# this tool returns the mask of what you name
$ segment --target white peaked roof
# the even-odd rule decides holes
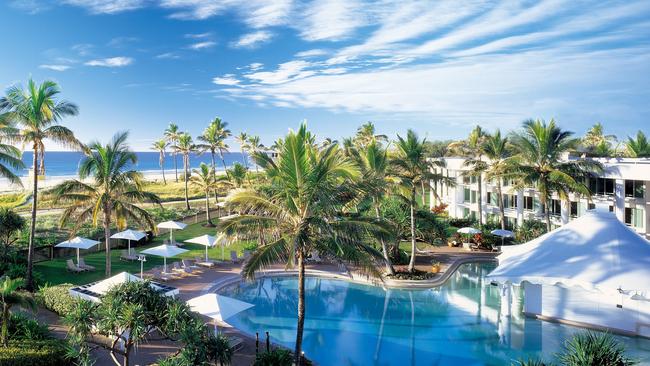
[[[185,240],[186,243],[191,243],[203,245],[209,247],[213,247],[217,242],[217,238],[206,234],[201,236]]]
[[[69,291],[71,296],[85,299],[90,301],[97,302],[101,301],[100,298],[115,286],[128,282],[144,281],[141,278],[130,274],[126,272],[122,272],[118,274],[106,279],[86,285],[73,288]],[[151,286],[156,290],[162,292],[167,296],[173,296],[178,294],[178,289],[151,281]]]
[[[569,286],[580,286],[586,289],[596,289],[606,292],[615,292],[619,290],[624,293],[644,292],[646,296],[650,295],[650,243],[617,219],[613,213],[593,210],[563,226],[524,244],[510,247],[503,247],[504,252],[497,257],[499,264],[488,276],[492,281],[518,283],[525,281],[538,284],[554,285],[559,283]]]
[[[157,226],[158,228],[171,229],[182,230],[188,225],[181,222],[170,221],[166,221],[166,222],[159,223]]]
[[[159,256],[167,258],[169,257],[173,257],[177,255],[188,251],[188,250],[180,248],[174,245],[162,245],[154,247],[139,252],[143,254]]]
[[[133,230],[129,229],[127,229],[127,230],[113,234],[110,238],[115,239],[121,239],[138,241],[146,236],[146,234],[140,231]]]
[[[255,305],[232,298],[212,293],[210,293],[187,300],[187,304],[190,306],[191,310],[203,315],[207,316],[214,320],[222,322],[238,313],[254,306]]]
[[[101,242],[90,239],[84,238],[78,236],[60,243],[54,247],[65,248],[88,249],[100,243]]]

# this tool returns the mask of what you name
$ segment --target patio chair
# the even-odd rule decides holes
[[[183,277],[186,276],[191,275],[193,274],[191,269],[182,267],[180,262],[174,262],[172,265],[172,272],[177,274]]]
[[[166,273],[161,270],[163,269],[155,268],[151,270],[154,279],[162,281],[166,281],[178,279],[180,278],[170,273]]]
[[[230,255],[232,263],[239,263],[241,259],[239,257],[238,259],[237,252],[233,250],[231,252],[230,250]]]
[[[198,265],[194,263],[191,262],[193,261],[186,259],[182,259],[181,262],[183,268],[187,268],[198,272],[202,272],[202,271]]]
[[[96,270],[96,268],[94,266],[88,265],[85,263],[85,261],[83,257],[80,257],[78,263],[78,267],[85,270],[92,271]]]
[[[311,252],[311,257],[309,260],[310,262],[317,263],[322,263],[323,261],[321,257],[320,256],[318,251],[315,250]]]
[[[198,256],[196,257],[195,258],[195,265],[198,266],[206,268],[212,268],[214,265],[215,267],[215,262],[211,260],[207,260],[207,261],[203,258]]]
[[[229,337],[228,341],[229,345],[233,352],[237,352],[241,350],[242,349],[244,345],[244,341],[242,338],[238,337]]]
[[[128,250],[123,250],[121,251],[120,260],[134,261],[138,259],[136,255],[131,254],[126,251]]]
[[[86,270],[75,265],[72,259],[68,259],[66,262],[66,267],[67,271],[75,273],[78,273],[86,271]]]

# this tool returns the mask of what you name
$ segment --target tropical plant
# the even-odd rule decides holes
[[[650,145],[645,134],[639,130],[636,135],[635,138],[629,137],[625,144],[628,156],[634,158],[646,158],[650,157]]]
[[[506,162],[510,155],[510,151],[508,148],[508,137],[501,137],[501,132],[497,129],[494,134],[489,134],[485,136],[485,140],[482,147],[483,153],[489,160],[488,166],[485,172],[486,179],[496,181],[497,196],[501,229],[505,229],[505,214],[502,188],[503,184],[502,177],[506,174],[507,168]]]
[[[617,140],[616,135],[604,135],[604,126],[600,123],[596,123],[587,131],[581,142],[584,151],[588,156],[601,157],[613,156],[616,152],[612,146]]]
[[[373,141],[379,142],[388,140],[388,136],[381,134],[376,134],[376,130],[375,125],[369,121],[359,127],[353,140],[354,144],[358,146],[363,148],[369,144]]]
[[[51,191],[54,197],[54,202],[61,202],[71,204],[61,213],[60,223],[61,227],[72,224],[73,231],[77,231],[82,225],[89,221],[96,227],[101,220],[104,231],[106,246],[106,276],[111,276],[111,260],[110,247],[111,226],[116,225],[118,229],[125,229],[128,219],[140,224],[146,225],[150,230],[155,231],[155,224],[151,215],[145,210],[139,207],[137,203],[148,202],[161,203],[157,195],[143,191],[142,174],[133,169],[138,160],[135,153],[131,151],[127,143],[128,133],[122,132],[116,134],[108,144],[103,145],[99,142],[93,142],[89,144],[90,151],[80,163],[78,174],[79,179],[68,180],[57,185]],[[83,182],[88,178],[93,178],[91,183]]]
[[[470,133],[467,139],[458,143],[452,143],[451,148],[467,158],[462,165],[470,169],[464,172],[464,176],[475,177],[477,181],[477,189],[478,197],[477,202],[479,226],[483,224],[483,209],[482,205],[483,189],[483,176],[488,168],[488,164],[483,158],[483,145],[486,135],[480,126],[476,126]]]
[[[63,316],[63,321],[68,327],[67,339],[69,344],[67,351],[68,358],[77,360],[76,366],[91,366],[95,363],[91,356],[91,349],[86,340],[93,330],[94,324],[97,319],[95,317],[96,305],[90,301],[82,300],[76,300],[72,302],[71,307]]]
[[[6,260],[10,247],[18,238],[17,234],[24,229],[26,223],[24,218],[13,210],[6,208],[0,208],[0,239],[2,247],[2,252],[0,257],[2,260]]]
[[[243,185],[246,178],[248,174],[248,169],[241,164],[237,162],[232,165],[232,168],[228,170],[228,175],[232,181],[233,185],[237,188],[241,188]]]
[[[597,366],[601,365],[624,366],[630,366],[639,363],[625,354],[625,347],[617,342],[610,334],[589,331],[577,334],[565,342],[563,348],[559,354],[558,359],[562,365],[569,366]]]
[[[225,171],[227,171],[227,168],[224,157],[224,153],[228,151],[229,147],[226,143],[225,140],[232,135],[231,130],[227,129],[228,123],[223,121],[217,116],[211,123],[212,128],[215,130],[216,135],[218,138],[218,142],[216,145],[216,149],[219,153],[222,164]]]
[[[411,256],[408,267],[409,273],[414,271],[417,252],[416,241],[416,217],[415,213],[417,208],[416,194],[419,187],[422,187],[423,182],[429,183],[431,181],[440,182],[444,181],[446,184],[453,185],[454,183],[449,179],[437,173],[432,172],[432,163],[427,159],[424,147],[427,139],[420,139],[414,131],[409,129],[406,138],[397,135],[395,156],[390,160],[391,168],[391,175],[397,178],[402,196],[408,201],[410,206]]]
[[[260,352],[255,355],[255,359],[252,365],[255,366],[270,366],[291,365],[294,359],[294,356],[291,351],[283,349],[275,349],[265,352]]]
[[[378,260],[383,260],[382,255],[365,242],[369,239],[377,239],[388,233],[384,224],[375,219],[357,218],[339,215],[340,209],[346,202],[339,194],[340,189],[359,174],[353,163],[342,155],[337,145],[321,148],[312,143],[306,127],[303,123],[297,131],[289,131],[275,160],[263,153],[253,153],[254,161],[263,169],[270,182],[267,187],[255,187],[233,191],[227,198],[227,205],[237,210],[240,214],[219,222],[219,229],[230,237],[260,233],[266,239],[243,265],[242,274],[247,278],[253,278],[256,271],[279,262],[286,262],[288,267],[293,267],[297,262],[298,272],[298,321],[294,356],[296,365],[301,365],[302,344],[305,316],[305,260],[308,254],[315,250],[342,263],[353,263],[359,271],[372,275],[380,275],[376,267]]]
[[[183,133],[179,135],[177,143],[173,147],[177,152],[181,154],[183,158],[184,186],[185,199],[186,209],[189,210],[190,209],[188,187],[188,182],[190,178],[190,157],[192,153],[196,151],[196,146],[193,141],[192,137],[188,133]]]
[[[164,132],[165,139],[170,143],[172,147],[175,146],[178,141],[178,139],[182,133],[179,129],[178,125],[174,124],[175,123],[170,123],[168,127]],[[178,178],[177,159],[176,157],[178,152],[174,149],[172,149],[173,160],[174,164],[175,176],[175,181],[178,182]]]
[[[525,219],[517,228],[515,232],[515,238],[518,242],[523,243],[527,242],[536,238],[546,233],[547,229],[546,224],[534,219]]]
[[[60,88],[55,82],[47,80],[38,85],[30,78],[26,90],[17,85],[10,87],[7,91],[5,97],[0,98],[0,111],[5,111],[2,116],[2,121],[9,121],[16,124],[18,130],[14,137],[16,141],[24,146],[30,146],[33,152],[32,165],[33,178],[32,187],[32,203],[29,240],[27,258],[26,288],[30,291],[34,291],[33,274],[33,265],[36,219],[38,200],[38,186],[39,176],[44,175],[44,165],[45,141],[49,139],[61,146],[70,147],[77,149],[85,149],[82,143],[76,138],[71,130],[59,124],[63,117],[78,115],[78,107],[71,102],[59,100]]]
[[[11,118],[13,114],[10,112],[6,113],[0,113],[0,176],[7,179],[10,183],[22,188],[22,181],[14,172],[23,169],[25,166],[22,160],[22,154],[20,150],[11,144],[4,144],[5,141],[10,142],[14,141],[16,136],[17,130],[14,126],[14,122]],[[2,112],[3,106],[0,104],[0,112]],[[0,98],[0,103],[3,101]]]
[[[260,137],[256,135],[252,136],[250,136],[247,141],[248,142],[247,146],[248,152],[256,153],[261,152],[265,150],[265,146],[261,143]],[[259,168],[256,164],[256,167],[255,165],[256,173],[259,173]]]
[[[241,152],[242,152],[242,160],[245,166],[248,167],[248,164],[246,156],[248,154],[249,150],[249,137],[247,133],[242,131],[239,135],[235,136],[235,140],[239,143]]]
[[[161,169],[162,176],[164,184],[166,185],[165,171],[164,166],[166,149],[169,145],[169,144],[166,139],[161,139],[156,141],[155,141],[152,146],[152,150],[153,149],[159,152],[159,165]]]
[[[206,216],[207,226],[214,226],[211,220],[210,212],[209,197],[210,193],[217,190],[221,186],[222,186],[228,183],[223,176],[217,178],[209,166],[204,163],[201,163],[199,169],[194,169],[193,174],[190,179],[190,183],[202,190],[205,194]]]
[[[549,209],[553,192],[559,195],[560,199],[567,200],[569,193],[575,193],[590,197],[591,193],[585,183],[586,179],[590,174],[602,171],[602,164],[593,160],[567,160],[562,158],[563,154],[575,150],[579,140],[571,137],[571,132],[561,130],[552,119],[548,124],[542,120],[528,120],[523,123],[523,131],[514,133],[510,137],[514,151],[514,155],[508,159],[507,166],[508,173],[505,177],[514,179],[513,189],[520,189],[533,186],[539,191],[541,205],[545,216],[547,231],[551,230],[550,214]]]
[[[14,306],[19,306],[36,312],[36,303],[30,294],[20,291],[19,288],[23,286],[24,282],[22,278],[11,279],[5,276],[0,279],[0,304],[2,307],[2,325],[0,335],[0,342],[4,347],[8,347],[8,334],[10,318],[10,309]]]

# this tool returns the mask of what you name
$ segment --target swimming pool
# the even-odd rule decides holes
[[[582,329],[518,316],[508,321],[499,318],[500,301],[499,290],[482,279],[496,265],[489,263],[463,264],[442,287],[425,290],[390,290],[339,280],[312,278],[306,279],[306,318],[303,348],[307,357],[323,365],[509,365],[511,361],[530,356],[542,356],[547,359],[560,349],[563,340]],[[254,307],[229,319],[229,323],[249,334],[269,332],[272,340],[293,349],[295,338],[297,300],[297,279],[293,277],[265,278],[251,283],[240,283],[221,289],[219,293],[252,303]],[[615,337],[624,343],[632,355],[650,364],[650,340],[624,337]]]

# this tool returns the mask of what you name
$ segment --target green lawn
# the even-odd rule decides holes
[[[85,260],[86,264],[95,266],[96,270],[92,272],[72,273],[66,271],[66,260],[70,258],[57,258],[50,261],[35,263],[35,270],[41,274],[47,283],[54,285],[64,283],[85,284],[99,280],[104,278],[105,264],[105,255],[104,251],[88,253],[84,254],[82,249],[81,254]],[[140,272],[140,261],[131,262],[119,260],[121,249],[113,249],[111,253],[112,259],[112,273],[116,274],[125,271],[135,274]],[[179,242],[194,237],[206,234],[215,235],[215,229],[203,227],[201,223],[188,225],[183,231],[174,231],[174,239]],[[225,258],[221,258],[221,247],[210,248],[208,254],[211,259],[230,259],[230,250],[236,250],[241,257],[246,242],[237,242],[224,249]],[[176,257],[168,259],[168,264],[183,258],[193,258],[197,256],[205,257],[205,247],[197,244],[186,244],[183,248],[190,251]],[[145,270],[163,264],[163,258],[149,255],[144,265]],[[148,245],[136,248],[137,252],[153,246],[161,245],[164,239],[168,238],[168,235],[159,235]]]

